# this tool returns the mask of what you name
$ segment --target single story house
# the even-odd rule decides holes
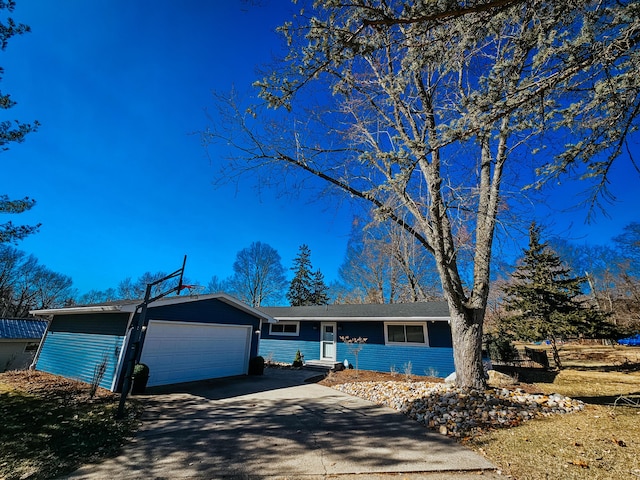
[[[47,326],[47,320],[25,318],[0,318],[0,372],[11,370],[19,370],[28,368],[34,357]]]
[[[146,317],[149,321],[144,331],[140,362],[149,365],[148,387],[247,374],[250,359],[257,356],[262,323],[274,322],[269,316],[225,294],[165,297],[148,304]],[[50,322],[34,362],[34,369],[91,383],[102,373],[99,385],[112,391],[121,391],[126,369],[124,354],[132,349],[131,340],[132,325],[141,312],[141,301],[125,300],[92,305],[32,311],[32,315],[49,316]]]
[[[356,367],[354,346],[344,342],[341,337],[359,338],[363,337],[368,339],[358,354],[358,368],[386,372],[395,371],[403,373],[410,369],[413,374],[445,377],[454,371],[453,353],[449,310],[446,302],[429,302],[423,303],[373,304],[360,305],[356,304],[286,307],[261,307],[260,310],[278,321],[265,327],[261,333],[260,354],[267,359],[279,362],[292,363],[298,349],[302,353],[307,364],[334,365],[346,361]]]

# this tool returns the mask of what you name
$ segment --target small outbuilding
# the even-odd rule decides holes
[[[262,323],[275,322],[268,315],[253,308],[226,294],[211,294],[198,296],[166,297],[148,304],[146,315],[148,321],[141,349],[140,362],[148,365],[150,371],[147,386],[156,386],[247,374],[250,360],[257,355]],[[122,388],[124,371],[124,352],[131,348],[131,328],[141,311],[141,301],[126,300],[92,305],[34,311],[30,313],[40,316],[48,316],[51,320],[34,363],[36,370],[42,371],[99,385],[112,391],[118,391]]]
[[[355,304],[285,307],[261,307],[260,310],[278,321],[263,328],[261,336],[260,353],[263,357],[279,362],[292,363],[298,349],[304,357],[306,364],[331,367],[346,363],[355,366],[356,360],[354,351],[356,346],[345,339],[367,338],[358,353],[358,367],[362,369],[387,372],[393,371],[445,377],[454,371],[453,352],[449,310],[446,301],[435,302],[384,304]]]
[[[19,370],[27,368],[31,364],[47,326],[47,321],[38,319],[26,318],[0,318],[0,372],[11,370]]]

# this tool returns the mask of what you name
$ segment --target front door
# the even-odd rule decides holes
[[[336,323],[328,323],[322,322],[321,325],[320,359],[325,360],[336,361]]]

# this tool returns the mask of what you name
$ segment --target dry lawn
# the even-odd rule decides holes
[[[0,479],[13,480],[37,480],[54,478],[72,471],[85,463],[105,457],[117,455],[122,447],[134,433],[138,425],[139,407],[136,402],[129,402],[125,417],[121,421],[114,418],[118,403],[118,396],[100,388],[91,399],[88,385],[40,372],[21,371],[0,373]]]
[[[623,373],[615,372],[583,371],[568,369],[559,373],[553,383],[538,383],[534,386],[545,393],[559,393],[588,402],[584,411],[568,415],[557,416],[528,422],[519,427],[505,430],[497,430],[470,440],[467,445],[485,455],[500,467],[502,472],[519,480],[538,479],[624,479],[640,478],[640,408],[613,406],[617,396],[624,394],[640,394],[640,372]]]
[[[640,479],[640,408],[613,406],[614,401],[621,395],[640,394],[640,372],[637,367],[640,362],[640,347],[564,345],[561,351],[563,363],[570,367],[563,370],[549,383],[521,384],[515,386],[531,392],[558,393],[583,400],[588,404],[582,412],[529,421],[517,427],[492,431],[481,436],[464,440],[466,445],[487,457],[498,466],[502,474],[517,480],[563,479]],[[417,380],[426,381],[435,380],[430,378],[350,370],[331,375],[320,383],[328,386],[355,381],[410,381]]]

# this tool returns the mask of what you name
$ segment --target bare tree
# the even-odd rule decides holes
[[[639,56],[640,22],[635,1],[470,1],[461,6],[456,2],[412,2],[365,0],[358,2],[317,2],[281,28],[289,47],[287,57],[256,85],[264,102],[278,111],[242,105],[233,97],[222,99],[221,119],[204,136],[205,141],[222,140],[236,148],[231,164],[237,174],[265,172],[260,181],[283,184],[296,169],[371,205],[377,218],[394,222],[415,238],[434,258],[450,309],[457,382],[464,387],[484,387],[481,357],[482,326],[489,290],[492,244],[506,184],[515,192],[524,186],[516,172],[524,155],[536,159],[540,178],[536,185],[572,170],[596,181],[596,187],[605,187],[610,163],[623,152],[627,135],[636,127],[640,104]],[[460,267],[461,239],[471,235],[473,248],[471,279],[465,284]],[[567,146],[535,158],[532,151],[547,144]],[[592,204],[600,197],[594,193]]]
[[[213,275],[207,285],[206,291],[209,293],[213,293],[228,292],[231,288],[229,284],[230,280],[229,278],[225,279],[220,279],[217,275]]]
[[[65,275],[57,273],[38,263],[37,259],[32,255],[28,255],[10,246],[0,244],[0,316],[19,317],[27,317],[30,310],[39,309],[61,307],[65,305],[73,295],[71,278]]]
[[[616,316],[621,319],[629,331],[637,330],[640,325],[640,223],[632,222],[624,228],[622,233],[613,238],[620,260],[617,264],[619,274],[614,278],[616,290],[615,294]]]
[[[366,220],[356,219],[348,244],[344,261],[339,270],[339,275],[343,284],[338,302],[351,303],[394,303],[427,301],[441,296],[437,271],[432,259],[416,241],[412,236],[395,224],[391,223],[370,223],[365,226]]]
[[[127,277],[118,284],[117,291],[118,298],[123,299],[140,299],[144,298],[147,286],[147,284],[150,284],[168,275],[164,272],[160,271],[154,273],[146,272],[134,281],[131,277]],[[157,284],[152,288],[151,295],[154,296],[167,289],[167,286],[163,284]]]
[[[109,288],[105,290],[91,290],[81,295],[77,299],[77,303],[83,305],[91,304],[114,301],[118,298],[115,288]]]
[[[622,233],[614,237],[612,245],[595,245],[574,243],[562,238],[558,239],[553,239],[550,243],[553,248],[573,270],[586,277],[589,287],[589,296],[593,305],[600,311],[608,314],[611,321],[623,331],[633,332],[640,324],[640,223],[633,222],[624,227]]]
[[[280,256],[276,250],[267,244],[258,241],[253,243],[248,247],[238,252],[233,267],[234,274],[229,281],[231,292],[250,305],[254,307],[276,303],[282,299],[286,283],[285,275]]]

